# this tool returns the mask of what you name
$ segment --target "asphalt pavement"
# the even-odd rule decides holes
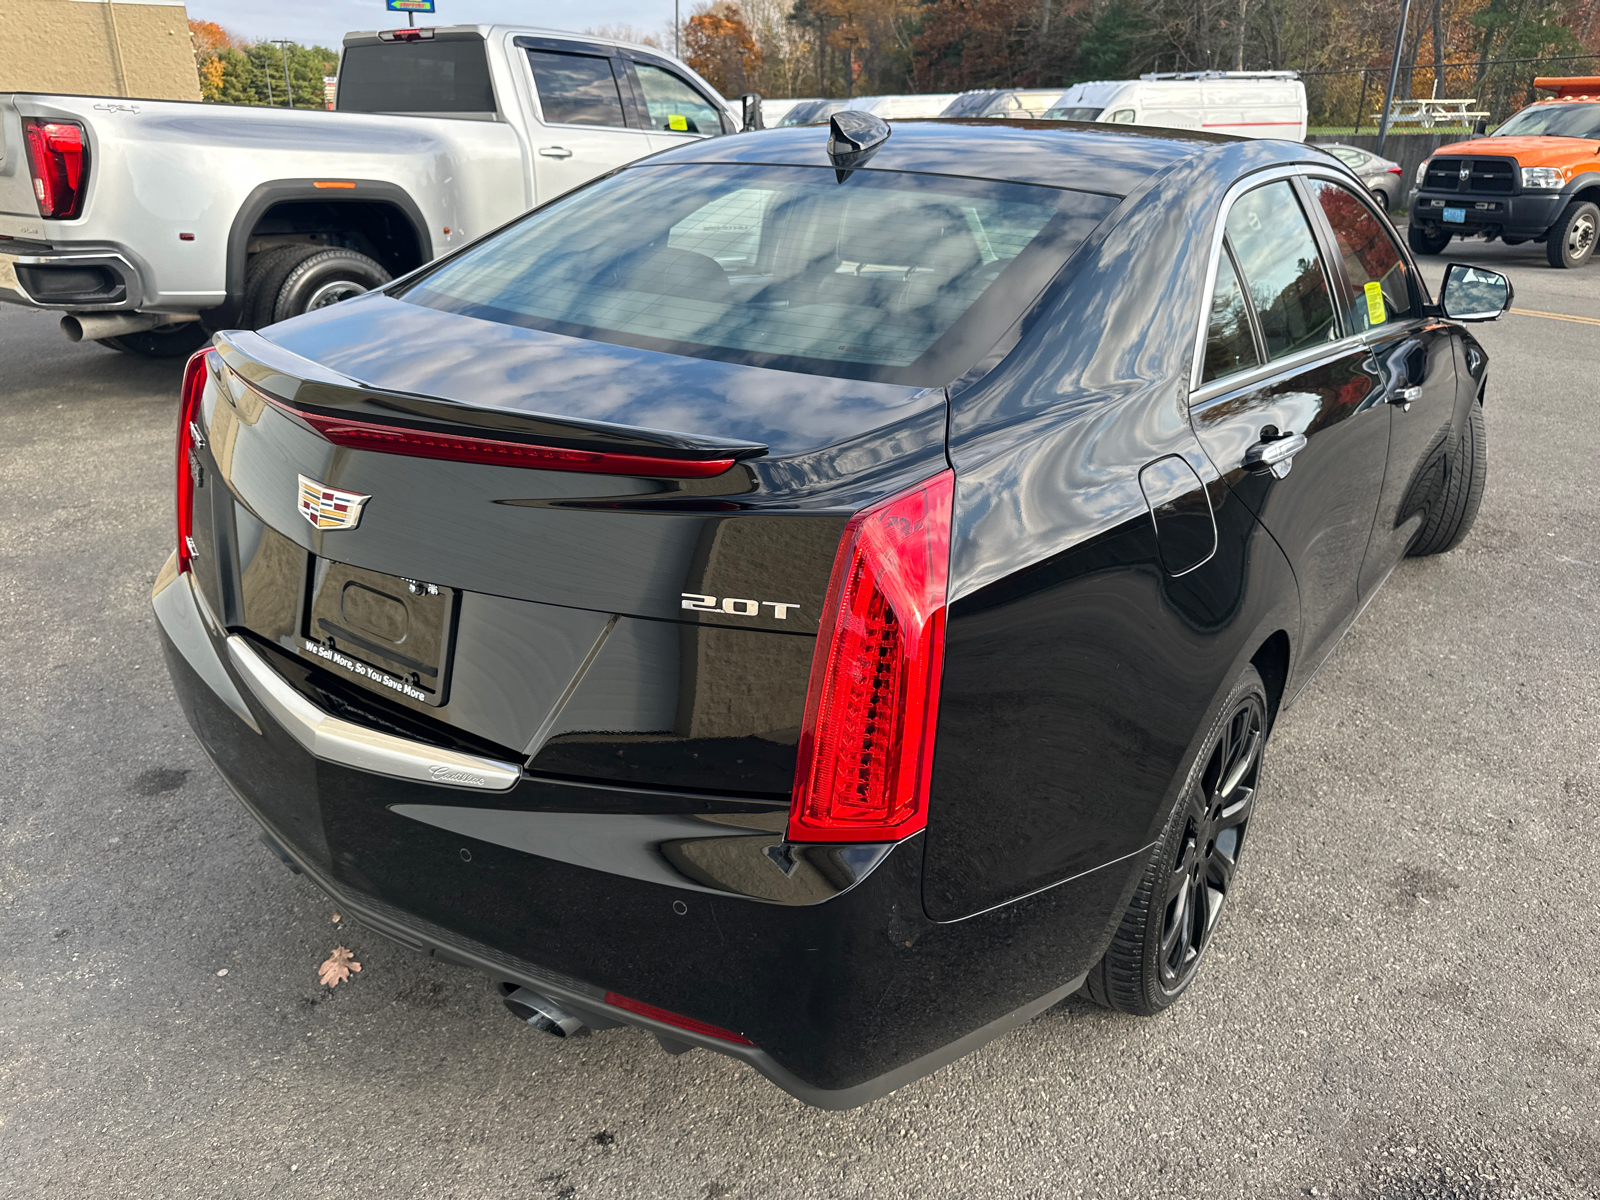
[[[0,1168],[0,1197],[150,1197],[1025,1197],[1594,1197],[1600,1194],[1600,571],[1600,265],[1569,273],[1546,268],[1541,248],[1471,245],[1448,254],[1508,270],[1520,310],[1478,330],[1492,358],[1486,411],[1492,471],[1476,529],[1454,554],[1404,562],[1277,729],[1238,892],[1203,977],[1179,1007],[1156,1019],[1110,1015],[1077,998],[924,1080],[852,1113],[808,1110],[735,1062],[700,1050],[668,1058],[645,1033],[622,1029],[560,1042],[513,1022],[479,975],[420,957],[346,921],[320,892],[275,861],[196,746],[169,690],[147,597],[169,548],[177,362],[150,363],[61,337],[51,316],[0,306]],[[315,969],[337,943],[351,947],[363,970],[330,992]]]

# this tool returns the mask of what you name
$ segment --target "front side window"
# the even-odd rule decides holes
[[[1066,106],[1052,108],[1044,114],[1044,119],[1085,122],[1093,122],[1099,117],[1103,109],[1097,106]]]
[[[1290,183],[1282,179],[1247,192],[1235,202],[1227,217],[1226,231],[1236,253],[1247,293],[1257,312],[1270,359],[1277,359],[1338,337],[1333,300],[1314,237]]]
[[[527,53],[534,76],[544,120],[548,124],[560,124],[626,127],[621,97],[610,59],[605,57],[564,53],[528,48]]]
[[[1111,114],[1110,121],[1116,123],[1134,123],[1136,114],[1134,109],[1118,109]]]
[[[722,132],[720,113],[685,81],[667,70],[642,62],[635,62],[634,66],[648,110],[651,130],[715,135]]]
[[[595,340],[731,362],[921,386],[942,385],[965,369],[1024,312],[1072,252],[1117,204],[1115,197],[1036,186],[858,169],[841,184],[832,168],[686,165],[638,166],[560,199],[435,269],[399,294],[412,302],[486,319]]]
[[[1361,151],[1345,147],[1331,147],[1330,152],[1342,162],[1353,169],[1359,169],[1366,160],[1366,155]]]
[[[1333,230],[1345,269],[1356,291],[1346,323],[1352,331],[1363,332],[1372,327],[1414,315],[1404,259],[1395,240],[1376,216],[1347,188],[1325,180],[1311,180],[1307,183]]]
[[[1260,364],[1244,295],[1229,253],[1225,248],[1219,259],[1203,366],[1202,382],[1207,382],[1250,369]]]

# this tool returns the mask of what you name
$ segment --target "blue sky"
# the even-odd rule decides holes
[[[187,11],[191,19],[213,21],[238,34],[253,39],[280,38],[337,48],[345,31],[401,27],[406,24],[405,14],[386,12],[382,0],[278,0],[266,5],[238,0],[189,0]],[[549,0],[537,5],[511,0],[436,0],[437,13],[431,18],[419,18],[418,24],[512,23],[575,31],[610,25],[630,25],[639,30],[663,35],[671,29],[673,0]],[[685,17],[692,0],[681,0]]]

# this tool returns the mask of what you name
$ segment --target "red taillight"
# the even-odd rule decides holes
[[[848,522],[834,563],[812,665],[787,834],[791,842],[899,840],[925,827],[942,666],[953,478],[948,470],[863,512]]]
[[[177,548],[178,571],[189,571],[194,553],[193,531],[193,499],[199,465],[193,458],[192,451],[199,436],[199,404],[204,392],[208,374],[207,356],[215,351],[208,347],[193,354],[186,364],[181,391],[177,438],[176,482]]]
[[[417,457],[482,464],[606,474],[677,478],[707,478],[722,474],[734,465],[734,458],[688,460],[629,453],[591,451],[421,430],[408,427],[325,416],[296,409],[259,390],[262,398],[307,425],[331,443],[350,448]]]
[[[22,126],[36,200],[42,218],[71,219],[79,215],[88,173],[88,149],[82,126],[71,122],[53,122],[35,118],[23,118]]]
[[[754,1045],[750,1040],[734,1032],[639,1001],[608,991],[604,997],[607,1004],[681,1028],[743,1045]]]
[[[1403,175],[1403,169],[1397,165],[1396,166],[1392,166],[1386,169],[1388,174]]]

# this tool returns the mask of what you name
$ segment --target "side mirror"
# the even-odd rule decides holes
[[[1484,136],[1487,132],[1487,118],[1479,118],[1473,123],[1472,130],[1473,135],[1479,137]]]
[[[757,93],[748,93],[741,96],[742,108],[742,127],[741,132],[759,131],[765,129],[762,113],[762,96]]]
[[[1452,263],[1447,266],[1440,294],[1440,307],[1445,315],[1454,320],[1471,322],[1493,320],[1509,308],[1514,297],[1512,285],[1507,277],[1497,272],[1460,263]]]

